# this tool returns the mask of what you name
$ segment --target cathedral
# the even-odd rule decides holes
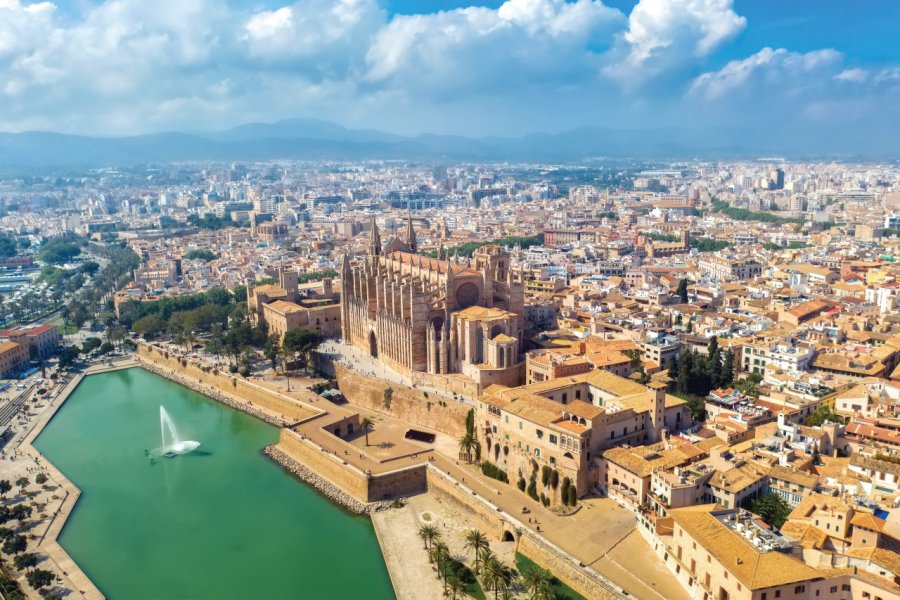
[[[383,246],[376,222],[372,219],[368,251],[361,261],[351,266],[348,254],[344,256],[341,275],[341,324],[343,341],[361,349],[399,372],[465,377],[477,383],[479,390],[492,384],[517,385],[523,376],[522,341],[524,330],[524,287],[520,281],[514,281],[509,254],[499,247],[490,245],[479,248],[472,258],[463,262],[447,258],[442,247],[436,259],[418,254],[416,236],[410,216],[405,241],[397,237]]]

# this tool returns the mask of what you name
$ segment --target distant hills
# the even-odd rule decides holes
[[[351,129],[328,121],[294,119],[271,123],[249,123],[222,131],[199,133],[168,132],[126,137],[97,137],[44,132],[0,133],[0,168],[6,171],[14,168],[127,166],[144,163],[204,161],[319,160],[399,159],[441,161],[534,161],[561,162],[603,157],[665,159],[714,158],[753,158],[765,155],[834,158],[871,158],[897,155],[897,148],[888,135],[876,140],[870,136],[860,140],[825,133],[799,136],[786,131],[739,131],[703,129],[643,129],[623,130],[595,127],[582,127],[559,133],[534,133],[519,137],[489,137],[473,138],[451,135],[425,134],[409,137],[368,129]]]

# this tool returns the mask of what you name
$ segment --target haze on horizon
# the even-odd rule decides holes
[[[867,139],[894,140],[900,132],[900,50],[892,29],[900,19],[900,3],[884,0],[868,3],[749,0],[613,0],[512,0],[469,6],[464,2],[349,0],[304,0],[295,3],[198,0],[43,2],[0,0],[0,131],[42,130],[93,135],[126,135],[165,131],[206,132],[251,122],[307,117],[408,135],[426,132],[471,135],[518,135],[593,125],[620,129],[687,128],[704,131],[770,131],[773,137],[830,136],[851,146],[865,145]]]

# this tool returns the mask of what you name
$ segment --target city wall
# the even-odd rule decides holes
[[[471,527],[481,529],[493,540],[503,540],[506,534],[511,535],[517,544],[516,550],[550,572],[573,589],[587,598],[599,600],[628,598],[628,594],[595,572],[590,571],[577,560],[524,526],[514,518],[500,511],[487,499],[478,496],[433,466],[428,470],[428,491],[464,510],[471,518]]]
[[[335,364],[334,368],[339,388],[349,402],[367,409],[397,417],[412,424],[450,435],[457,438],[465,433],[465,418],[469,408],[467,405],[397,383],[385,381],[359,374],[339,364]],[[390,409],[385,408],[385,390],[390,389]]]
[[[283,415],[287,421],[299,421],[318,414],[313,408],[304,406],[301,402],[285,398],[278,394],[261,388],[238,377],[221,371],[207,370],[193,363],[188,359],[181,358],[165,351],[146,344],[139,344],[137,352],[139,357],[171,372],[216,388],[223,392],[237,397],[279,415]]]
[[[305,473],[294,471],[291,466],[279,461],[291,471],[311,483],[332,499],[358,512],[367,512],[370,507],[358,511],[360,504],[375,503],[426,491],[426,465],[420,465],[378,474],[372,474],[362,471],[344,461],[339,457],[327,451],[311,440],[287,428],[283,428],[276,447],[295,462],[352,497],[354,502],[346,502],[337,492],[329,493],[307,477]]]

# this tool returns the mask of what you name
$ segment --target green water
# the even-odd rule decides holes
[[[86,377],[35,442],[36,447],[83,492],[58,541],[107,597],[115,599],[255,599],[282,598],[378,599],[395,598],[370,520],[347,513],[283,471],[260,451],[278,438],[277,429],[139,368]],[[194,453],[151,463],[143,451],[160,446],[159,407],[162,403],[171,415],[182,439],[198,440],[203,445]]]

